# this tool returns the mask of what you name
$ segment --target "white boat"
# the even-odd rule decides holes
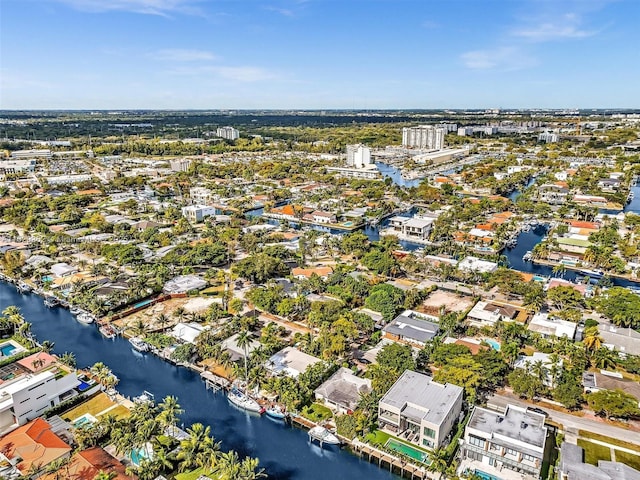
[[[70,313],[73,315],[77,315],[83,312],[83,311],[81,308],[77,307],[71,307],[70,309]]]
[[[51,296],[47,296],[44,300],[44,305],[50,308],[52,308],[60,304],[56,297]]]
[[[141,395],[134,397],[133,400],[136,403],[145,403],[154,404],[155,402],[155,398],[153,394],[145,390],[146,391],[143,391]]]
[[[23,281],[19,281],[16,285],[16,287],[20,293],[28,293],[31,291],[31,287],[25,282]]]
[[[263,413],[264,409],[256,401],[240,390],[236,388],[232,388],[228,393],[228,397],[229,402],[230,402],[238,407],[248,411],[259,413]]]
[[[309,430],[309,434],[310,438],[319,441],[321,445],[323,444],[334,445],[338,445],[341,443],[338,437],[332,433],[324,427],[319,425],[314,427]]]
[[[86,324],[90,324],[94,322],[95,321],[95,317],[89,313],[87,312],[82,312],[76,316],[76,320],[81,323]]]
[[[533,257],[533,255],[532,251],[527,251],[522,258],[523,261],[531,261]]]
[[[265,411],[266,415],[274,419],[281,420],[285,419],[286,417],[286,413],[279,407],[274,405],[269,408]]]
[[[99,332],[104,336],[109,339],[115,338],[117,334],[117,332],[115,328],[109,324],[104,324],[99,327]]]
[[[597,269],[592,270],[590,269],[580,269],[579,272],[593,279],[594,278],[600,278],[604,275],[604,271]]]
[[[139,351],[140,352],[146,352],[149,350],[150,346],[148,343],[144,342],[141,338],[137,337],[130,337],[129,342],[135,350]]]

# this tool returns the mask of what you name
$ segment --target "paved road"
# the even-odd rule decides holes
[[[585,430],[617,439],[635,443],[640,445],[640,432],[619,427],[606,423],[605,421],[589,413],[585,413],[585,416],[580,417],[546,408],[538,404],[512,398],[512,396],[496,394],[488,399],[488,404],[499,406],[504,406],[508,403],[526,407],[532,406],[543,409],[549,414],[548,418],[555,422],[563,425],[565,431],[573,436],[577,435],[578,430]]]

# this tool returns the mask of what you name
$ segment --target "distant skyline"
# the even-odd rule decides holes
[[[640,27],[640,0],[278,0],[0,0],[0,109],[407,109],[478,108],[640,108]]]

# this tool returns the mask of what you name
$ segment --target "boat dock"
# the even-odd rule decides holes
[[[231,382],[224,378],[214,374],[208,371],[202,371],[200,374],[201,378],[205,381],[205,385],[207,390],[211,389],[215,394],[221,390],[227,390],[230,388]]]
[[[378,463],[379,468],[383,468],[384,464],[389,465],[389,471],[397,473],[403,478],[408,478],[412,480],[437,479],[441,478],[441,474],[430,472],[423,466],[419,466],[408,462],[387,452],[383,451],[368,444],[362,442],[356,438],[351,442],[351,446],[354,452],[358,454],[361,458],[364,456],[369,462]]]

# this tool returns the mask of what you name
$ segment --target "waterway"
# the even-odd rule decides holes
[[[319,480],[348,478],[357,479],[387,480],[397,478],[388,472],[344,450],[320,448],[317,444],[309,444],[307,432],[269,419],[249,414],[230,405],[222,393],[215,394],[207,390],[198,373],[182,367],[174,366],[150,354],[142,354],[132,349],[128,341],[118,337],[109,341],[101,336],[95,325],[79,324],[66,309],[45,307],[40,297],[34,294],[19,295],[14,286],[0,281],[0,311],[10,305],[18,305],[27,321],[32,322],[32,331],[40,341],[47,340],[55,342],[54,352],[59,354],[69,351],[75,353],[79,367],[89,367],[100,360],[110,367],[120,380],[117,388],[123,395],[131,397],[139,395],[144,389],[153,393],[158,400],[168,395],[176,395],[185,413],[180,417],[185,426],[198,422],[209,425],[217,440],[221,441],[223,449],[235,449],[239,454],[258,457],[271,478],[286,480],[290,479]]]

